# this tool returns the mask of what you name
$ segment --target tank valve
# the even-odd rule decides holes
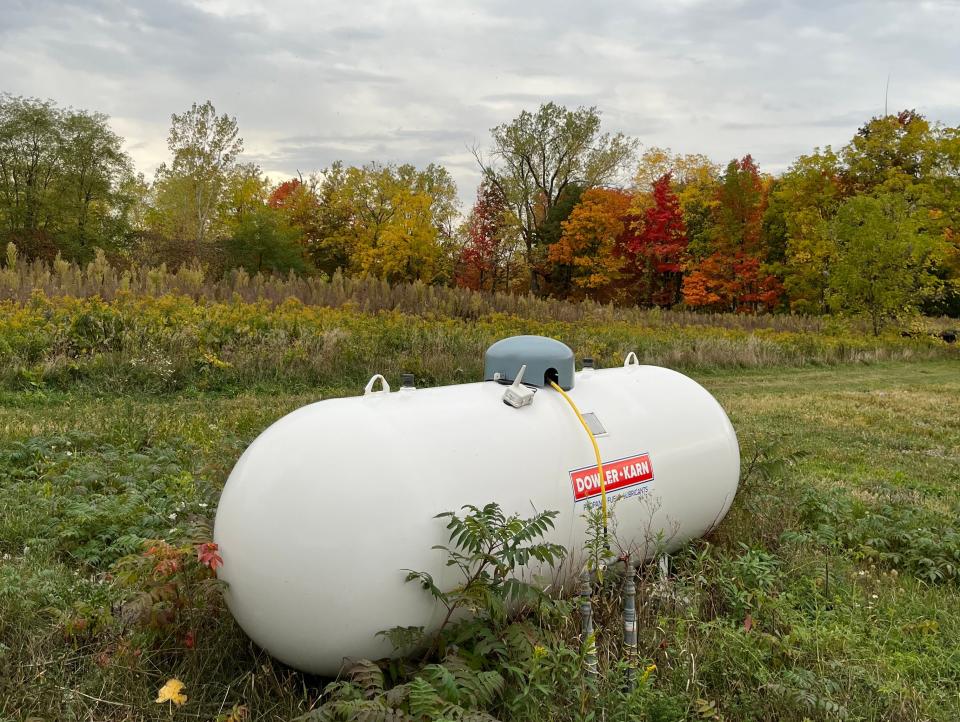
[[[526,365],[522,365],[512,385],[507,388],[503,396],[504,403],[515,408],[519,408],[531,404],[536,391],[535,389],[522,385],[523,376],[526,369]]]

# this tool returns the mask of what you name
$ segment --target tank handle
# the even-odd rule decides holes
[[[390,393],[390,387],[385,377],[381,374],[375,374],[367,383],[364,390],[364,395],[371,395],[377,393]],[[378,380],[381,382],[381,391],[377,392],[373,390],[375,385]]]
[[[640,364],[637,356],[635,352],[631,351],[627,355],[624,362],[624,367],[635,366],[639,366]]]

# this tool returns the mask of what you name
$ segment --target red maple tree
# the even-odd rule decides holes
[[[476,201],[466,223],[466,239],[459,256],[455,278],[457,285],[474,290],[508,290],[511,248],[509,243],[505,218],[507,206],[501,191],[493,184],[485,181],[478,188]]]
[[[290,198],[295,195],[300,188],[302,184],[299,179],[290,179],[277,185],[270,194],[268,198],[268,205],[273,208],[283,208],[288,205]]]
[[[668,171],[654,182],[652,188],[652,204],[644,213],[639,234],[633,235],[627,240],[626,252],[633,257],[638,274],[645,278],[648,301],[660,306],[671,306],[680,300],[683,261],[688,242],[687,234],[679,199],[671,188],[672,174]]]

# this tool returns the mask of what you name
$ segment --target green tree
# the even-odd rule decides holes
[[[346,171],[342,163],[338,161],[322,173],[322,181],[312,177],[308,188],[317,201],[314,207],[307,207],[304,221],[313,231],[308,237],[309,252],[315,266],[321,271],[330,275],[339,269],[350,271],[350,262],[347,237],[354,212],[349,196],[345,189]],[[306,197],[300,201],[307,201]]]
[[[828,147],[822,150],[817,149],[810,155],[799,157],[782,177],[778,179],[772,191],[771,204],[765,222],[775,223],[778,215],[784,237],[784,285],[788,295],[791,310],[800,313],[824,313],[829,310],[826,299],[826,289],[835,246],[826,232],[826,221],[832,218],[843,199],[842,167],[839,157]]]
[[[835,260],[832,265],[827,290],[830,308],[839,313],[868,316],[874,333],[878,335],[887,321],[904,313],[915,312],[921,300],[935,288],[937,279],[929,273],[929,262],[937,247],[930,237],[920,232],[918,220],[902,194],[886,194],[878,196],[855,195],[841,205],[836,215],[827,225],[826,231],[835,246]]]
[[[155,212],[152,217],[152,226],[163,234],[183,239],[194,256],[200,256],[209,250],[206,245],[218,232],[219,213],[238,155],[243,148],[236,119],[225,114],[218,116],[212,103],[208,100],[201,105],[194,103],[190,109],[179,115],[173,113],[167,143],[172,156],[170,165],[163,164],[157,170],[155,188]]]
[[[107,117],[102,114],[60,109],[50,101],[0,95],[0,229],[5,239],[17,242],[26,256],[52,256],[59,252],[70,259],[85,260],[93,255],[93,246],[116,249],[126,240],[128,233],[123,187],[132,177],[130,160],[122,150],[122,139],[109,128]]]
[[[232,227],[243,220],[247,214],[260,210],[267,202],[269,194],[269,182],[255,163],[236,164],[228,173],[222,196],[219,212],[220,216],[227,225]]]
[[[923,181],[929,174],[934,161],[931,124],[921,115],[912,110],[904,110],[897,114],[875,117],[859,129],[853,139],[843,150],[843,159],[846,166],[844,177],[849,193],[878,193],[907,191],[914,184]]]
[[[546,251],[542,230],[545,223],[560,223],[552,210],[568,196],[571,186],[578,185],[584,190],[614,183],[635,155],[637,143],[620,133],[612,135],[600,132],[600,112],[594,107],[571,110],[551,102],[543,105],[534,113],[523,111],[515,120],[491,129],[493,145],[489,161],[475,148],[474,153],[485,177],[497,186],[517,220],[524,241],[532,293],[543,293]]]
[[[55,193],[54,189],[59,173],[60,152],[62,147],[61,124],[61,112],[50,102],[4,95],[0,101],[0,195],[2,202],[0,213],[8,240],[16,241],[27,255],[33,255],[42,243],[41,236],[55,226],[57,214],[54,210]]]
[[[235,223],[231,235],[223,242],[227,268],[242,267],[250,274],[266,272],[285,273],[291,271],[303,273],[307,268],[298,230],[288,224],[281,213],[263,204],[246,209]]]
[[[543,274],[541,290],[544,294],[564,298],[568,297],[573,287],[570,266],[556,261],[557,256],[552,252],[563,236],[564,225],[581,203],[585,190],[583,186],[577,183],[571,183],[558,198],[556,202],[547,212],[537,232],[538,248],[547,252],[542,264]]]
[[[932,271],[942,282],[942,293],[928,299],[921,308],[925,313],[960,317],[960,127],[938,127],[932,135],[932,165],[918,196],[919,202],[926,210],[923,227],[941,241],[933,266]]]
[[[71,255],[80,258],[89,257],[93,245],[117,245],[127,229],[127,218],[116,210],[125,204],[122,186],[133,177],[132,165],[128,157],[122,150],[122,139],[109,128],[106,115],[72,111],[64,116],[62,124],[61,179],[58,186],[62,228],[67,242],[76,249]]]

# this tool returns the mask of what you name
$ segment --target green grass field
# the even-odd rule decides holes
[[[745,468],[756,460],[729,515],[710,541],[677,556],[675,587],[682,604],[657,603],[647,582],[640,586],[640,657],[657,666],[628,718],[600,693],[592,710],[595,719],[856,720],[958,720],[960,713],[960,360],[935,360],[910,363],[691,371],[726,407],[740,438]],[[200,573],[184,573],[185,587],[168,599],[135,562],[116,563],[127,555],[143,556],[143,539],[183,540],[208,534],[220,488],[242,448],[275,418],[319,397],[360,392],[360,388],[323,388],[290,394],[278,382],[250,392],[99,393],[42,387],[0,393],[0,720],[222,720],[235,705],[245,705],[248,720],[285,720],[310,710],[325,681],[304,677],[274,662],[247,642]],[[577,719],[577,712],[563,703],[567,689],[543,690],[543,719]],[[154,702],[159,687],[172,676],[184,681],[189,701],[180,708]],[[133,603],[147,596],[153,607],[146,614]],[[490,712],[511,719],[506,706]]]

